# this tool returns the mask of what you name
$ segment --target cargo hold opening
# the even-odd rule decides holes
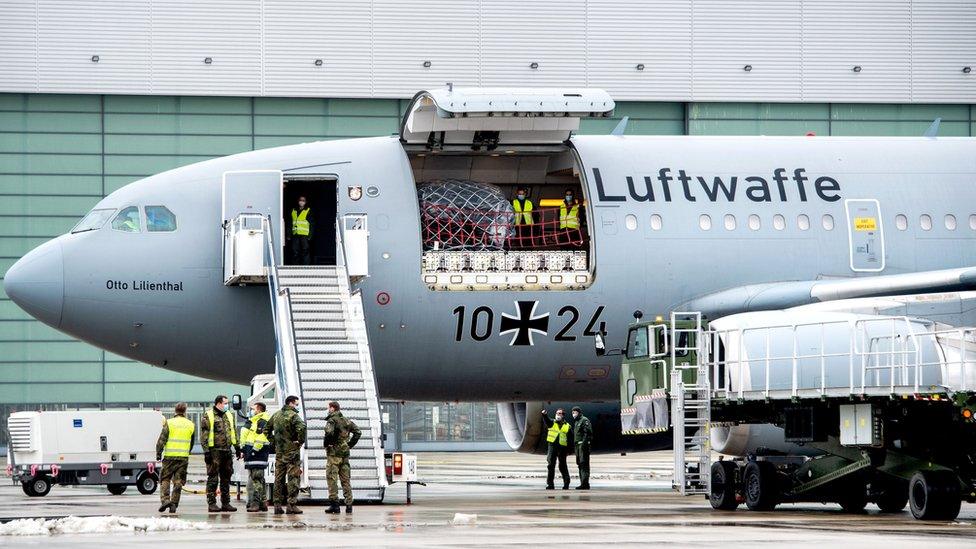
[[[423,249],[422,280],[432,291],[511,290],[582,290],[593,281],[591,223],[580,161],[567,142],[584,117],[606,117],[613,113],[614,102],[601,90],[510,89],[449,88],[417,93],[401,123],[401,141],[408,156],[416,183]]]

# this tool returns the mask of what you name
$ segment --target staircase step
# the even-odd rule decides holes
[[[342,370],[332,369],[320,371],[314,371],[306,370],[303,366],[301,378],[303,386],[307,386],[310,383],[329,383],[339,381],[357,381],[362,382],[361,378],[362,376],[358,363],[355,368],[344,369]]]

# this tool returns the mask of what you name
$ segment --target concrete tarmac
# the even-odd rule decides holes
[[[909,511],[882,516],[872,504],[864,514],[847,515],[836,505],[805,504],[781,506],[772,512],[752,513],[743,506],[732,512],[714,512],[702,497],[681,497],[670,492],[671,452],[653,452],[616,456],[593,456],[592,491],[545,491],[545,457],[505,453],[421,453],[418,468],[429,485],[413,487],[413,504],[406,506],[404,485],[390,487],[385,505],[358,505],[352,515],[325,515],[321,506],[303,506],[305,513],[299,516],[245,513],[242,501],[238,513],[207,514],[203,495],[185,492],[178,517],[207,528],[199,531],[76,534],[39,537],[0,537],[0,546],[128,547],[138,545],[185,547],[212,544],[230,547],[278,547],[392,546],[419,547],[615,545],[730,546],[774,545],[891,547],[928,546],[976,547],[976,505],[964,504],[959,519],[951,524],[915,521]],[[18,518],[114,515],[130,517],[157,517],[158,496],[141,496],[134,488],[117,497],[98,487],[54,487],[46,498],[28,498],[17,485],[0,485],[0,522]],[[193,457],[190,490],[202,490],[202,461]],[[470,524],[455,524],[456,514],[477,515]]]

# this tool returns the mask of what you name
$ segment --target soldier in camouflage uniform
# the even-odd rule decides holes
[[[299,401],[298,396],[288,396],[285,401],[285,406],[271,417],[264,430],[265,436],[272,442],[276,452],[274,494],[274,514],[302,514],[301,510],[296,506],[302,473],[300,452],[306,441],[306,425],[296,409]],[[287,502],[287,511],[281,508]]]
[[[590,464],[590,454],[593,437],[593,432],[592,425],[589,419],[582,414],[582,410],[578,405],[572,408],[572,415],[574,419],[573,427],[572,427],[576,461],[579,469],[580,485],[575,488],[578,490],[589,490]]]
[[[206,492],[209,512],[233,512],[238,510],[230,504],[230,480],[233,473],[233,460],[235,456],[241,460],[243,454],[238,443],[235,417],[233,411],[227,410],[228,398],[224,395],[219,395],[215,398],[214,406],[206,411],[200,422],[200,440],[203,447],[207,474]],[[222,506],[216,506],[216,493],[219,484]]]
[[[329,489],[330,506],[325,512],[333,514],[339,513],[338,490],[338,485],[341,480],[346,507],[346,513],[352,513],[353,497],[350,478],[351,474],[349,461],[350,449],[358,443],[362,433],[356,424],[350,419],[344,417],[340,410],[340,405],[333,401],[328,404],[329,413],[326,420],[324,442],[327,452],[327,478]]]
[[[193,423],[185,417],[187,406],[183,401],[175,405],[175,412],[173,417],[163,423],[162,430],[157,442],[156,453],[157,462],[162,460],[162,469],[160,475],[160,505],[159,512],[166,512],[175,513],[179,504],[182,487],[186,481],[189,455],[192,447],[195,427]]]

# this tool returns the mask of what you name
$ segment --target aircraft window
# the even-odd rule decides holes
[[[176,230],[177,226],[176,216],[170,210],[164,206],[146,206],[145,211],[146,215],[147,231],[152,232],[171,232]]]
[[[761,226],[761,221],[759,216],[755,214],[749,215],[748,222],[749,228],[754,231],[760,230]]]
[[[773,225],[776,230],[781,231],[785,229],[786,224],[784,216],[780,214],[775,214],[773,217]]]
[[[662,217],[658,214],[652,214],[650,220],[650,225],[653,230],[657,231],[662,229],[663,223]]]
[[[89,212],[71,231],[72,234],[87,231],[96,230],[102,227],[116,210],[112,208],[110,209],[96,209]]]
[[[634,214],[629,214],[625,216],[625,225],[627,229],[632,231],[637,229],[637,218]]]
[[[628,334],[627,357],[632,358],[646,357],[649,356],[648,339],[648,331],[647,327],[638,327],[630,330]]]
[[[919,220],[920,226],[923,230],[928,231],[932,229],[932,219],[930,215],[926,214],[922,214]]]
[[[969,219],[969,223],[970,227],[972,230],[976,230],[976,215],[970,215]]]
[[[947,214],[944,218],[944,222],[946,229],[953,231],[957,229],[957,221],[955,216],[951,214]]]
[[[712,222],[710,216],[707,214],[701,214],[699,218],[699,225],[701,229],[706,231],[710,230],[712,226]]]
[[[137,233],[141,231],[140,226],[139,212],[138,208],[134,206],[123,208],[112,222],[112,229],[121,231]]]
[[[804,231],[809,230],[810,226],[810,222],[809,217],[805,214],[800,214],[797,218],[797,224],[799,229]]]
[[[908,224],[907,216],[903,214],[898,214],[895,219],[895,222],[897,229],[902,231],[907,230]]]
[[[734,215],[730,214],[726,214],[724,217],[724,225],[727,230],[731,231],[736,228],[736,219]]]
[[[833,230],[834,226],[834,220],[831,214],[825,214],[822,218],[822,226],[825,230],[829,231]]]

